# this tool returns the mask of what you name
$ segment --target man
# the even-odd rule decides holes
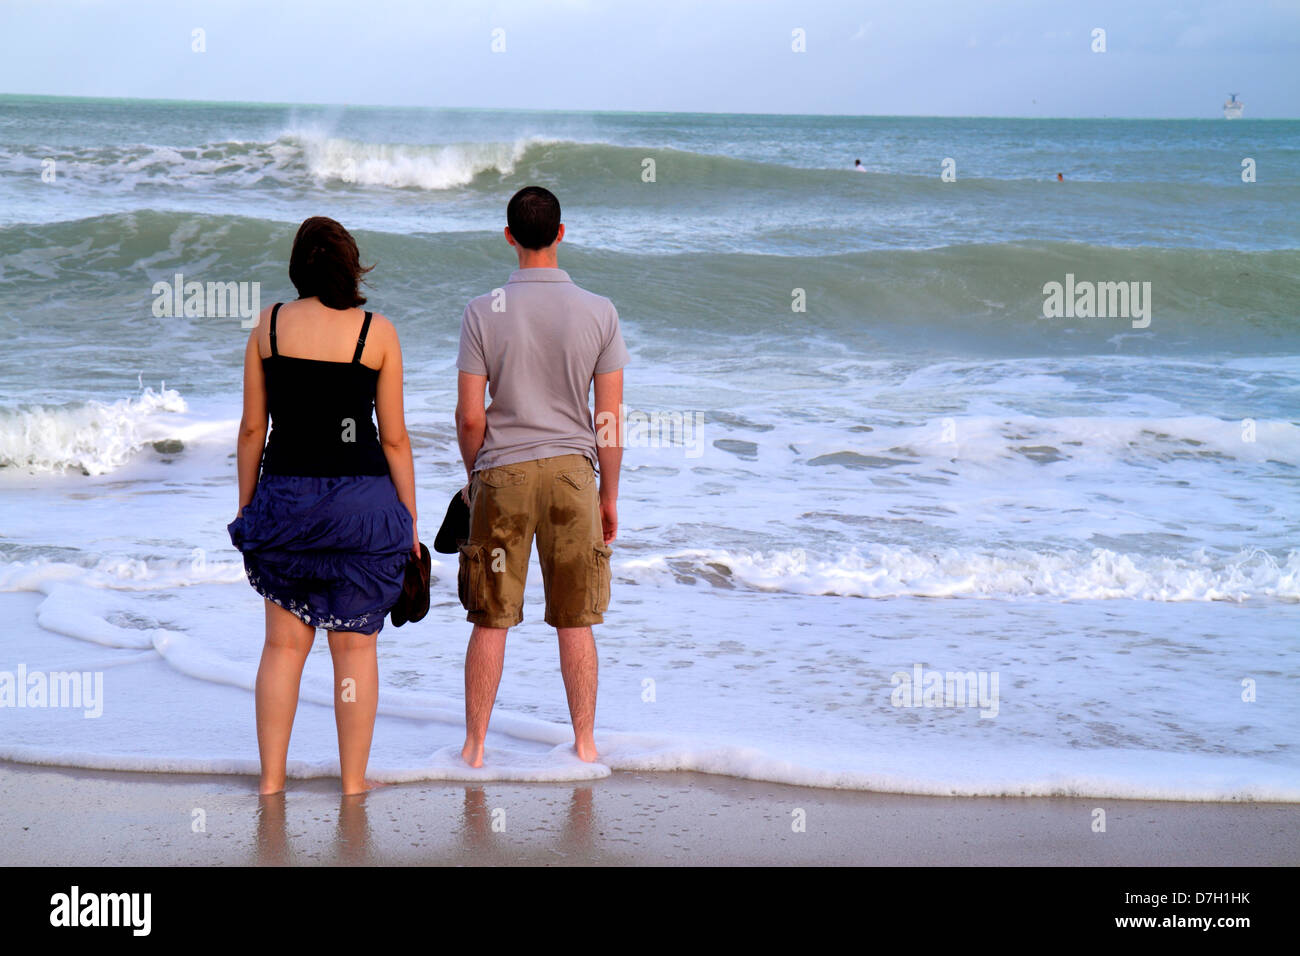
[[[547,189],[531,186],[518,191],[508,203],[505,239],[515,250],[519,266],[504,287],[470,301],[463,314],[458,362],[459,386],[456,421],[459,446],[470,481],[462,493],[470,506],[470,535],[459,554],[459,594],[473,628],[465,659],[466,735],[462,756],[471,767],[483,765],[484,740],[501,676],[507,629],[521,622],[525,579],[535,535],[546,596],[545,621],[557,629],[560,661],[579,759],[595,761],[594,718],[597,689],[597,656],[591,625],[602,623],[609,599],[611,543],[617,534],[617,499],[622,450],[617,442],[597,441],[587,394],[594,381],[596,416],[603,436],[619,432],[624,367],[629,359],[612,302],[578,287],[557,264],[557,247],[565,235],[558,200]],[[484,388],[490,389],[492,403],[484,409]]]
[[[856,158],[854,166],[855,171],[866,172],[866,167],[863,166],[860,158]]]

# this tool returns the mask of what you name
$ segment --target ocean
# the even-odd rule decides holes
[[[371,272],[366,294],[401,333],[423,537],[429,540],[462,477],[453,424],[459,320],[465,301],[502,284],[516,264],[501,235],[508,196],[530,182],[557,192],[567,225],[559,266],[617,305],[633,360],[625,375],[629,417],[611,610],[596,633],[601,662],[596,766],[574,758],[553,632],[541,621],[541,580],[534,557],[524,624],[512,631],[483,771],[462,765],[464,622],[451,558],[435,555],[432,609],[424,622],[380,633],[381,702],[369,775],[381,780],[582,780],[619,770],[689,770],[812,786],[944,795],[1055,795],[1209,801],[1300,801],[1300,122],[976,119],[474,111],[0,97],[0,604],[0,758],[38,764],[167,772],[256,773],[252,687],[262,641],[262,607],[225,532],[237,506],[234,451],[246,330],[239,315],[169,309],[176,283],[245,283],[264,304],[294,298],[286,260],[299,221],[327,214],[352,229]],[[321,639],[309,659],[289,758],[295,778],[337,774],[328,653]]]

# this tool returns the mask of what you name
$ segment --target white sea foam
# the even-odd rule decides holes
[[[1228,716],[1238,676],[1282,667],[1284,618],[1261,604],[1248,620],[1230,621],[1251,605],[1217,605],[1217,626],[1182,602],[1076,602],[1064,617],[1050,603],[895,600],[886,612],[832,596],[673,587],[671,603],[627,585],[627,561],[618,571],[620,611],[613,628],[604,628],[598,764],[583,764],[572,755],[551,638],[535,624],[517,629],[489,740],[487,766],[475,771],[457,762],[463,731],[458,640],[463,623],[449,621],[444,603],[417,631],[384,632],[381,674],[420,672],[420,679],[382,690],[372,767],[374,778],[392,782],[423,780],[581,781],[616,771],[688,770],[800,785],[943,795],[1061,795],[1151,799],[1300,801],[1300,774],[1266,753],[1284,738],[1296,705],[1273,697]],[[98,589],[57,579],[51,566],[43,594],[8,593],[1,608],[12,622],[6,660],[54,669],[105,671],[105,709],[92,732],[78,712],[8,710],[0,757],[34,763],[159,772],[256,773],[255,739],[248,724],[260,637],[259,604],[240,581],[147,589],[131,578]],[[899,711],[889,705],[889,673],[916,660],[938,667],[1002,669],[1002,702],[996,721],[952,709]],[[328,657],[313,655],[304,678],[290,775],[297,778],[336,776]],[[1239,639],[1205,642],[1196,629],[1220,633],[1242,627]],[[1238,743],[1224,735],[1224,721],[1250,730]],[[658,697],[646,703],[645,677],[653,676]],[[523,701],[545,703],[539,713],[520,713]],[[715,565],[736,555],[709,554]],[[160,727],[158,713],[175,715]]]
[[[305,185],[304,173],[314,181],[441,191],[467,185],[486,171],[509,176],[531,146],[569,141],[552,137],[524,136],[500,140],[470,140],[437,144],[362,141],[339,136],[326,126],[294,125],[270,141],[228,140],[187,147],[142,143],[110,147],[93,147],[78,149],[61,160],[60,175],[108,190],[129,190],[147,186],[191,187],[220,181],[233,188],[246,189],[260,184]],[[32,160],[18,152],[0,151],[0,170],[24,168]]]
[[[508,142],[470,142],[436,145],[368,143],[299,130],[285,134],[284,140],[300,149],[308,170],[315,179],[367,185],[442,190],[468,184],[481,174],[493,171],[503,176],[511,174],[529,146],[548,141],[538,138],[523,138]]]
[[[1007,598],[1037,596],[1064,599],[1132,599],[1156,601],[1241,601],[1260,598],[1300,599],[1300,551],[1292,551],[1282,560],[1256,548],[1225,558],[1214,558],[1201,549],[1188,558],[1124,554],[1105,549],[1040,553],[1027,550],[988,552],[954,548],[933,552],[874,545],[830,558],[817,557],[800,548],[769,552],[741,552],[713,549],[684,550],[669,554],[623,559],[615,564],[618,577],[635,583],[689,583],[799,594],[884,598],[905,596]]]
[[[81,587],[89,592],[102,593],[99,589],[120,590],[164,590],[213,582],[226,583],[245,580],[243,566],[239,560],[203,560],[185,559],[148,561],[136,558],[104,558],[89,566],[46,559],[0,563],[0,592],[39,592],[52,596],[62,585]]]
[[[106,474],[121,466],[147,443],[177,438],[177,430],[167,419],[168,415],[187,411],[187,404],[178,391],[163,386],[156,392],[147,386],[138,397],[107,403],[94,400],[72,406],[24,408],[0,411],[0,466],[14,466],[40,472],[79,470],[88,475]]]

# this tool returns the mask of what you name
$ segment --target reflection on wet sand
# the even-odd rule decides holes
[[[594,790],[590,783],[575,785],[567,795],[557,787],[552,790],[556,799],[544,801],[557,808],[567,798],[567,807],[557,830],[528,817],[527,800],[518,801],[520,818],[514,818],[507,796],[491,804],[485,785],[465,785],[459,830],[460,852],[469,851],[471,860],[494,863],[507,862],[503,857],[544,850],[563,858],[583,857],[598,851],[599,830],[594,801]],[[387,854],[385,848],[376,844],[367,809],[368,794],[341,795],[333,834],[332,847],[312,839],[300,825],[296,831],[299,863],[336,862],[343,865],[372,865]],[[288,830],[286,793],[260,796],[256,820],[256,863],[265,866],[292,866],[295,857]],[[435,820],[407,820],[403,822],[423,835],[432,823],[434,832],[446,830]],[[441,856],[437,843],[426,844],[427,835],[410,845],[428,849]],[[320,814],[320,809],[296,802],[299,813]],[[446,847],[451,858],[460,855],[455,847]],[[437,856],[420,861],[437,864]],[[318,814],[313,819],[328,825]]]
[[[289,864],[287,834],[285,829],[286,805],[286,794],[282,791],[278,793],[260,796],[257,818],[257,854],[259,866],[285,866]]]
[[[370,828],[366,810],[366,793],[342,795],[337,824],[337,858],[340,863],[364,865],[370,863]]]
[[[462,845],[467,849],[487,855],[522,847],[518,842],[503,839],[503,835],[512,832],[508,805],[489,806],[485,788],[479,784],[465,787],[461,826]],[[565,857],[584,854],[593,848],[598,830],[593,798],[594,790],[590,784],[574,786],[569,798],[563,827],[548,844],[551,851]]]

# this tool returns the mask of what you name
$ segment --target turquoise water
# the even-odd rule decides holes
[[[567,231],[560,266],[617,305],[634,360],[627,373],[629,408],[702,422],[699,432],[628,449],[601,704],[613,767],[689,767],[799,782],[939,792],[1071,792],[1235,800],[1251,794],[1300,799],[1295,756],[1300,709],[1294,651],[1300,583],[1300,122],[1044,120],[548,113],[0,98],[0,509],[0,585],[17,625],[12,654],[75,661],[86,641],[150,653],[148,676],[118,678],[138,697],[160,681],[210,717],[168,744],[140,732],[148,710],[126,707],[95,725],[27,722],[5,752],[33,760],[78,752],[141,767],[164,751],[188,767],[236,766],[248,756],[220,715],[243,712],[261,613],[223,533],[234,506],[233,441],[245,331],[237,316],[156,316],[156,282],[257,282],[262,305],[294,296],[285,269],[295,227],[307,215],[329,214],[354,230],[371,273],[368,295],[400,328],[425,532],[459,478],[452,416],[458,319],[466,299],[501,284],[514,264],[500,233],[506,199],[524,183],[544,183],[560,195]],[[449,774],[435,711],[455,714],[462,619],[448,590],[423,631],[386,633],[381,640],[394,709],[375,753],[393,778]],[[547,756],[564,721],[563,698],[546,694],[554,650],[530,616],[501,699],[515,723],[499,775],[579,773]],[[889,708],[890,674],[916,664],[1002,671],[1004,700],[997,720]],[[1045,285],[1066,280],[1146,286],[1149,315],[1044,316]],[[676,689],[653,714],[640,705],[644,675]],[[1238,683],[1251,674],[1271,687],[1247,712]]]

